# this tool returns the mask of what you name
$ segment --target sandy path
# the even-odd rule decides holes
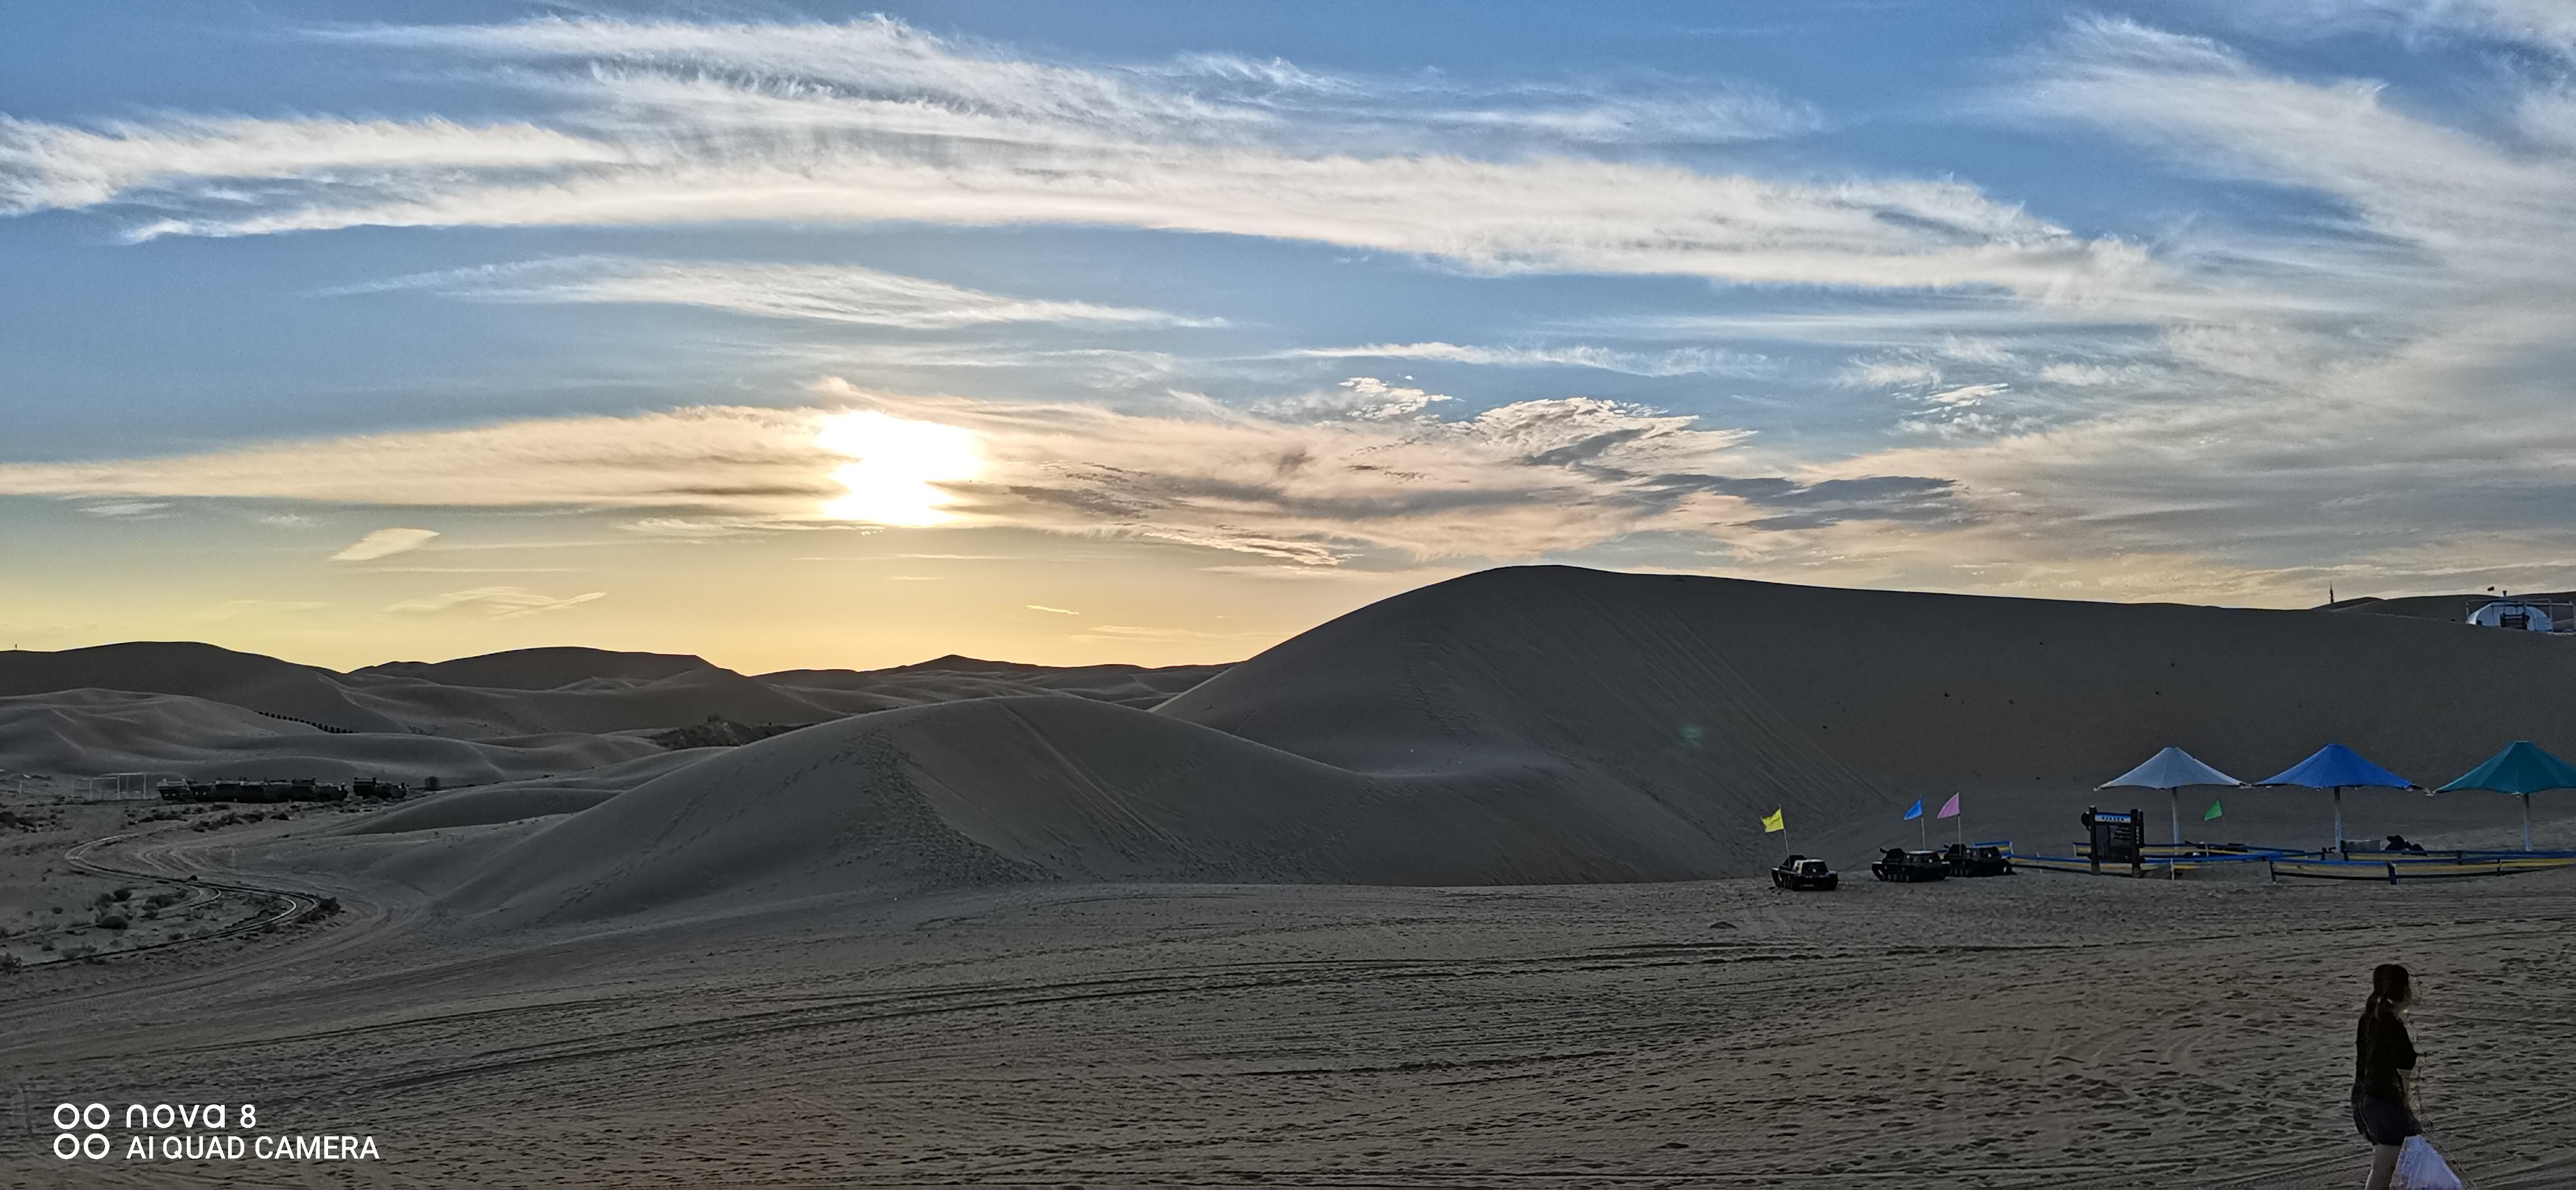
[[[466,943],[415,906],[356,906],[347,920],[219,971],[133,975],[131,985],[11,1004],[0,1064],[19,1072],[27,1105],[60,1097],[254,1099],[294,1130],[373,1133],[387,1156],[373,1166],[105,1167],[94,1185],[710,1185],[1918,1186],[2346,1186],[2362,1153],[2341,1108],[2356,987],[2374,961],[2414,963],[2430,997],[2418,1014],[2427,1118],[2485,1188],[2557,1186],[2576,1178],[2576,1097],[2555,1073],[2576,1040],[2567,935],[2576,879],[2559,874],[2430,887],[2141,884],[2034,875],[1913,888],[1864,883],[1831,896],[1792,896],[1747,883],[1461,891],[1324,888],[1049,887],[812,909],[785,917],[562,942]],[[0,1176],[61,1177],[15,1143]]]

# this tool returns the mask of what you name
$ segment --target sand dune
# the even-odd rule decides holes
[[[806,725],[857,713],[973,698],[1061,693],[1142,707],[1156,705],[1222,667],[1147,668],[1117,665],[1059,668],[949,658],[883,671],[801,670],[752,678],[690,656],[577,648],[526,649],[434,663],[395,662],[346,673],[201,644],[142,642],[57,652],[0,652],[0,697],[94,688],[195,697],[333,730],[495,739],[541,734],[642,732],[692,726],[716,717],[742,724]]]
[[[579,647],[548,647],[506,651],[438,662],[391,662],[362,667],[352,673],[418,678],[442,684],[520,690],[550,690],[600,678],[655,681],[694,670],[712,668],[711,664],[693,655],[617,651]]]
[[[648,741],[627,737],[567,733],[469,741],[404,733],[330,733],[200,698],[99,690],[76,690],[0,699],[0,757],[17,770],[76,775],[142,772],[204,778],[314,778],[334,781],[367,775],[417,784],[433,776],[452,786],[581,771],[661,752]]]
[[[436,1184],[994,1181],[1112,1184],[1191,1178],[1326,1184],[2352,1185],[2362,1153],[2341,1113],[2351,1013],[2373,962],[2408,961],[2427,985],[2425,1100],[2450,1149],[2490,1187],[2561,1186],[2576,1158],[2547,1125],[2569,1101],[2527,1045],[2562,1017],[2550,961],[2572,874],[2424,884],[2270,885],[2249,869],[2173,884],[2041,875],[1791,896],[1755,882],[1651,883],[1755,872],[1782,846],[1755,819],[1785,806],[1801,846],[1855,865],[1912,796],[1967,789],[1978,830],[2066,831],[2084,801],[2155,805],[2158,795],[2088,792],[2165,742],[2256,778],[2335,738],[2429,784],[2521,736],[2568,753],[2576,643],[2413,617],[1976,599],[1532,568],[1482,573],[1364,608],[1217,674],[1051,671],[953,659],[901,671],[577,676],[544,691],[455,686],[388,672],[338,678],[357,706],[530,720],[600,701],[752,696],[945,699],[851,715],[739,747],[664,754],[628,734],[489,740],[323,732],[199,698],[82,690],[0,699],[0,754],[135,756],[178,739],[247,739],[266,749],[471,748],[512,781],[374,814],[144,833],[111,849],[118,863],[341,897],[342,916],[209,949],[146,952],[170,978],[115,993],[79,963],[33,967],[30,986],[81,992],[12,1002],[5,1053],[41,1096],[75,1097],[101,1062],[137,1086],[253,1086],[334,1126],[384,1133]],[[2386,792],[2348,798],[2357,825],[2494,845],[2516,824],[2506,798]],[[2267,842],[2323,829],[2323,794],[2232,790],[2218,830]],[[631,750],[584,768],[505,772],[501,749],[575,751],[604,741]],[[2574,797],[2540,812],[2541,844],[2576,844]],[[1130,683],[1188,689],[1150,709],[1099,696]],[[583,1145],[553,1150],[571,1110]]]
[[[810,700],[845,707],[851,713],[976,698],[1061,693],[1142,708],[1151,708],[1223,671],[1224,666],[1184,666],[1151,668],[1123,665],[1068,667],[1033,666],[950,655],[925,662],[878,671],[794,670],[760,675],[761,680]]]
[[[563,688],[526,691],[443,685],[416,678],[362,674],[350,676],[351,698],[419,731],[465,738],[545,732],[610,732],[664,729],[701,723],[713,716],[744,723],[808,724],[838,717],[840,712],[727,670],[706,666],[650,681],[601,677]]]
[[[1204,728],[1092,700],[1045,697],[982,700],[856,717],[718,754],[488,853],[452,900],[460,910],[531,921],[595,917],[650,909],[716,912],[871,888],[919,889],[1030,880],[1199,880],[1278,883],[1480,884],[1675,879],[1703,873],[1750,847],[1615,779],[1536,755],[1391,778],[1334,768]]]
[[[1753,707],[1797,744],[1881,781],[1912,787],[1986,778],[2108,779],[2171,742],[2249,780],[2275,772],[2336,739],[2403,773],[2447,780],[2516,737],[2576,753],[2576,642],[2411,618],[1879,592],[1541,567],[1486,572],[1388,599],[1295,638],[1177,698],[1160,710],[1308,756],[1360,760],[1421,739],[1549,741],[1627,756],[1656,753],[1696,725],[1705,744],[1736,707]],[[1704,770],[1715,783],[1736,781],[1738,768],[1716,763]]]
[[[380,712],[357,705],[332,671],[193,642],[134,642],[52,652],[13,650],[0,653],[0,696],[36,694],[79,689],[101,689],[190,696],[350,730],[401,731],[404,726]]]
[[[379,835],[505,823],[578,812],[663,775],[690,766],[724,749],[696,748],[654,753],[561,775],[527,778],[419,796],[394,809],[363,817],[336,834]]]
[[[2081,789],[2172,740],[2250,776],[2263,776],[2331,739],[2350,740],[2399,770],[2446,778],[2511,737],[2569,747],[2559,709],[2576,697],[2568,644],[2405,618],[2037,601],[1814,589],[1735,581],[1528,568],[1488,572],[1394,598],[1318,628],[1202,683],[1150,713],[1067,698],[1000,698],[875,713],[759,743],[667,775],[495,852],[460,897],[546,919],[685,905],[709,909],[875,886],[934,887],[1023,879],[1488,884],[1646,880],[1750,874],[1776,853],[1754,821],[1776,807],[1825,834],[1859,821],[1891,834],[1902,797],[1968,782],[2041,781],[2048,795],[2017,806],[2036,824],[2071,816]]]
[[[487,781],[554,773],[647,755],[649,744],[604,733],[719,706],[737,722],[833,721],[686,763],[493,793],[383,823],[450,827],[580,811],[483,840],[457,867],[456,904],[536,920],[673,908],[705,913],[867,887],[942,887],[1025,880],[1494,884],[1656,880],[1750,874],[1779,847],[1753,824],[1782,808],[1805,838],[1855,851],[1894,834],[1905,799],[1962,787],[1978,790],[1981,827],[2061,831],[2088,787],[2172,742],[2242,776],[2262,777],[2337,739],[2431,785],[2517,737],[2576,752],[2576,642],[2403,617],[1939,596],[1536,567],[1488,571],[1393,598],[1330,622],[1223,672],[1098,667],[1062,671],[953,657],[889,672],[793,671],[753,678],[705,665],[651,680],[556,665],[545,691],[449,686],[407,675],[293,670],[367,708],[482,742],[422,738],[406,753],[384,737],[292,737],[314,763],[479,766]],[[2403,816],[2409,828],[2502,829],[2503,802],[2373,805],[2356,836]],[[22,740],[0,756],[84,751],[199,770],[238,755],[235,744],[43,750]],[[2282,827],[2324,804],[2268,793],[2250,822]],[[920,701],[837,720],[829,697]],[[167,724],[172,738],[221,729],[202,709]],[[1124,694],[1183,690],[1150,712],[1123,704]],[[569,727],[586,734],[520,739],[532,729]],[[546,653],[623,664],[626,654]]]

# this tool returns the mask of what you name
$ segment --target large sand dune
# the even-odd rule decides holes
[[[1777,807],[1808,829],[1869,821],[1892,833],[1902,798],[1963,783],[2038,780],[2050,791],[2044,822],[2073,815],[2064,787],[2104,779],[2169,741],[2258,778],[2337,738],[2436,783],[2518,736],[2569,747],[2562,707],[2576,698],[2576,655],[2561,642],[2404,618],[1840,591],[1723,580],[1531,568],[1487,572],[1387,600],[1288,641],[1147,713],[1073,700],[1011,697],[866,715],[753,745],[665,776],[492,854],[464,899],[546,918],[686,904],[720,907],[888,884],[916,887],[1027,879],[1488,884],[1643,880],[1749,874],[1776,852],[1754,821]]]
[[[2399,617],[1879,592],[1541,567],[1486,572],[1391,598],[1299,636],[1175,699],[1160,711],[1307,755],[1364,761],[1425,740],[1544,742],[1631,757],[1659,753],[1696,726],[1703,746],[1747,747],[1732,719],[1755,715],[1792,748],[1907,787],[1992,778],[2109,779],[2169,743],[2250,780],[2270,775],[2336,739],[2429,784],[2455,776],[2516,737],[2576,754],[2576,640]],[[1740,779],[1743,769],[1719,760],[1700,770],[1720,785]]]
[[[453,900],[459,910],[543,921],[688,905],[711,912],[873,888],[930,888],[1025,880],[1184,880],[1269,883],[1492,884],[1678,879],[1709,874],[1759,848],[1707,814],[1722,798],[1665,799],[1627,779],[1539,752],[1468,757],[1388,775],[1338,768],[1185,722],[1088,700],[1038,697],[982,700],[862,716],[742,747],[658,779],[487,854]]]

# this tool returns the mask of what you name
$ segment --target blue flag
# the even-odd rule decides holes
[[[1921,800],[1917,799],[1904,815],[1904,820],[1912,820],[1919,819],[1924,814],[1924,808]]]

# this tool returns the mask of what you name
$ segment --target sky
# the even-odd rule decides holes
[[[1844,586],[2294,607],[2338,597],[2571,585],[2576,522],[2576,9],[2556,0],[1614,4],[481,4],[188,3],[0,6],[0,645],[46,650],[132,639],[195,639],[337,667],[556,643],[696,653],[740,670],[901,664],[951,652],[1050,663],[1231,661],[1383,596],[1477,569],[1535,561]]]

